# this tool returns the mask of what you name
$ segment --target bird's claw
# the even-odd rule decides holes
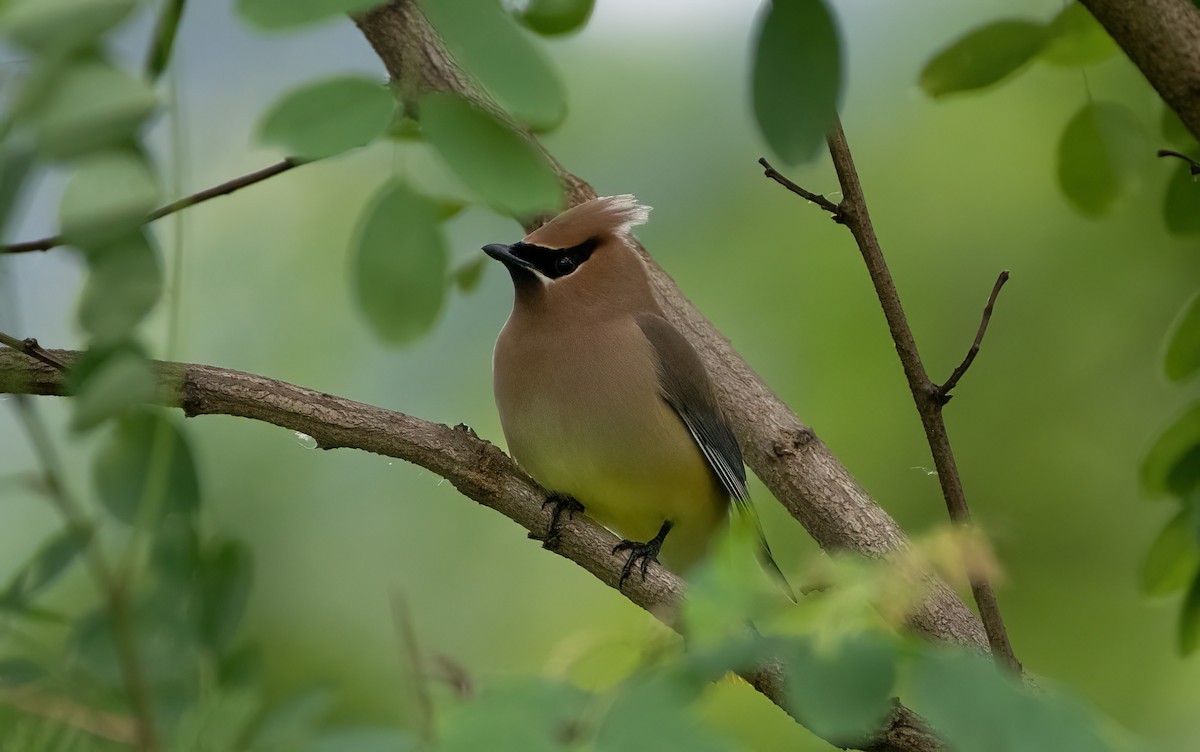
[[[621,575],[618,581],[618,591],[623,588],[624,583],[636,567],[640,564],[641,577],[644,581],[648,574],[648,568],[651,561],[658,562],[657,556],[661,549],[667,533],[673,524],[669,521],[664,523],[658,534],[652,540],[645,542],[623,540],[611,549],[614,556],[622,551],[629,551],[630,553],[622,569]]]
[[[542,505],[543,510],[549,506],[553,507],[551,518],[546,534],[542,539],[544,548],[550,549],[557,545],[560,539],[562,517],[565,512],[568,518],[573,520],[575,512],[583,512],[585,508],[579,501],[569,495],[552,492],[547,496]],[[536,534],[530,533],[530,538],[536,538]]]

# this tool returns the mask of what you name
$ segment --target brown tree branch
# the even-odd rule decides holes
[[[21,340],[4,333],[0,331],[0,344],[21,352],[60,370],[66,371],[66,366],[48,354],[39,344],[35,338],[28,338]]]
[[[1080,0],[1112,37],[1198,141],[1200,141],[1200,11],[1191,0]]]
[[[306,163],[303,159],[287,158],[270,166],[224,182],[158,208],[147,215],[146,222],[152,222],[179,211],[258,183]],[[66,243],[62,235],[53,235],[41,239],[0,246],[0,254],[13,254],[46,251]]]
[[[970,367],[978,353],[992,315],[994,305],[1000,291],[1010,276],[1008,271],[1002,271],[999,276],[990,294],[984,309],[980,325],[974,340],[961,364],[955,368],[948,380],[937,388],[937,397],[943,405],[951,399],[951,391]]]
[[[877,558],[907,547],[907,539],[895,521],[873,500],[807,425],[796,416],[745,362],[722,334],[690,303],[667,273],[638,245],[647,263],[656,295],[666,315],[701,354],[748,463],[771,492],[826,550],[847,550]],[[412,0],[395,0],[355,19],[359,27],[382,60],[411,108],[421,93],[434,91],[455,93],[494,111],[496,106],[484,97],[452,60],[434,30]],[[930,596],[912,616],[911,625],[916,631],[937,639],[983,648],[989,644],[981,624],[953,591],[940,580],[930,580]],[[568,205],[575,205],[597,196],[590,184],[562,168],[532,136],[530,142],[551,160],[565,189]]]
[[[202,365],[155,362],[159,378],[158,405],[181,408],[187,416],[232,415],[269,423],[312,436],[321,449],[354,448],[411,462],[447,479],[464,495],[507,516],[532,533],[544,536],[551,512],[542,508],[547,494],[503,452],[464,425],[450,427],[256,375]],[[624,562],[611,551],[620,539],[582,515],[562,520],[560,539],[552,551],[575,562],[610,587],[616,588]],[[67,393],[65,373],[13,350],[0,350],[0,393],[62,395]],[[669,626],[675,627],[677,607],[686,585],[675,575],[653,562],[646,577],[630,577],[620,592]],[[884,730],[862,748],[884,752],[928,752],[941,749],[940,743],[911,711],[898,705]],[[768,664],[743,676],[753,687],[783,708],[785,695],[783,672],[778,665]],[[52,350],[55,359],[70,364],[80,353]]]
[[[950,517],[955,524],[969,525],[970,513],[942,415],[944,400],[938,386],[930,379],[922,361],[871,221],[859,177],[840,122],[836,122],[827,141],[844,198],[835,208],[835,215],[851,232],[860,250],[884,314],[926,434]],[[1018,674],[1021,668],[1014,654],[990,583],[980,573],[969,573],[972,591],[981,615],[991,650],[998,660]],[[975,344],[981,339],[990,315],[991,300]],[[1007,275],[1002,275],[991,295],[993,300]],[[970,354],[960,369],[964,372],[974,356]]]

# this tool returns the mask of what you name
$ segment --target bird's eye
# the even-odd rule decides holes
[[[561,276],[569,274],[575,270],[577,265],[575,260],[568,256],[560,256],[555,261],[555,270],[558,275]]]

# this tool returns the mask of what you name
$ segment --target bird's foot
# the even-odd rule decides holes
[[[568,519],[574,519],[574,514],[585,510],[584,506],[577,500],[569,495],[551,492],[542,504],[543,509],[549,506],[553,507],[550,522],[545,535],[542,539],[543,547],[549,549],[554,547],[559,543],[563,513],[567,515]],[[530,532],[530,537],[537,539],[536,534]]]
[[[643,581],[647,575],[649,563],[653,561],[657,562],[657,556],[661,549],[666,536],[674,524],[669,520],[664,522],[658,533],[650,541],[644,542],[625,540],[613,547],[612,553],[615,555],[621,551],[630,551],[629,556],[624,565],[618,583],[618,590],[621,590],[625,581],[639,564]]]

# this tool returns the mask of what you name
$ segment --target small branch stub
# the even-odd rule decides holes
[[[970,367],[978,353],[991,318],[995,302],[1002,287],[1009,279],[1010,273],[1006,270],[1001,272],[988,298],[976,336],[964,359],[960,365],[956,367],[947,381],[939,386],[934,386],[933,395],[940,405],[944,406],[953,397],[950,393]]]
[[[764,175],[780,184],[792,192],[830,213],[832,218],[835,222],[842,223],[842,208],[840,204],[835,204],[823,195],[811,192],[795,183],[780,173],[764,158],[760,158],[758,162],[764,169]]]
[[[1157,150],[1157,157],[1172,157],[1180,159],[1186,162],[1189,166],[1190,174],[1194,176],[1200,175],[1200,162],[1187,155],[1174,150],[1164,149]]]

